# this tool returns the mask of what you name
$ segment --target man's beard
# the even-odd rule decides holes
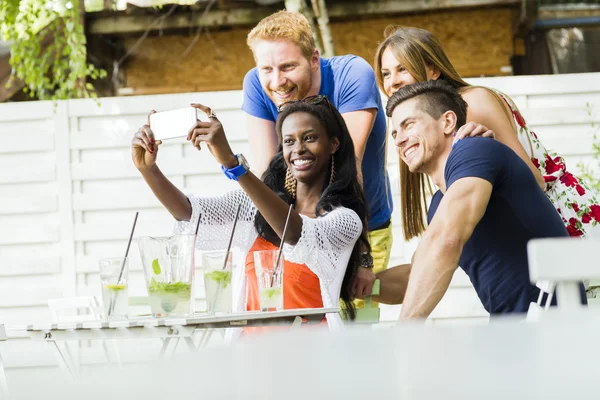
[[[269,89],[270,94],[273,101],[279,105],[289,101],[299,100],[303,97],[300,97],[300,92],[298,86],[294,85],[295,84],[285,85],[286,86],[279,87],[274,90],[273,89]],[[297,89],[295,95],[287,99],[283,100],[277,97],[276,93],[285,93],[295,90],[293,89]]]
[[[424,160],[419,160],[417,164],[413,167],[411,168],[410,166],[408,167],[411,173],[425,173],[425,164]]]

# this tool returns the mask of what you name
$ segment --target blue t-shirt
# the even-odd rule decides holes
[[[369,217],[368,224],[370,230],[376,229],[389,220],[392,212],[391,191],[385,163],[386,157],[386,121],[379,91],[376,84],[374,72],[368,63],[362,58],[352,55],[333,57],[329,59],[320,59],[321,75],[321,85],[319,94],[326,95],[340,113],[376,108],[377,113],[372,130],[368,139],[362,163],[363,183],[366,199],[368,203]],[[243,111],[253,116],[275,122],[278,114],[276,106],[262,89],[260,82],[257,68],[253,68],[246,74],[243,85],[244,99],[242,107]]]
[[[537,302],[539,289],[530,282],[526,246],[529,239],[568,236],[564,224],[550,201],[542,191],[529,168],[509,147],[492,139],[484,138],[468,138],[457,143],[448,158],[444,173],[447,190],[459,179],[467,177],[477,177],[489,181],[494,187],[484,216],[475,228],[472,235],[466,243],[460,257],[459,264],[469,277],[485,309],[491,314],[527,312],[530,302]],[[428,219],[430,223],[443,197],[439,190],[434,196],[429,211]]]

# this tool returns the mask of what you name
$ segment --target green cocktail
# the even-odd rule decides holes
[[[265,288],[260,288],[260,305],[263,310],[268,309],[283,309],[283,293],[281,287],[269,287]]]
[[[209,312],[231,312],[232,308],[232,287],[231,283],[232,277],[232,270],[212,270],[204,273],[204,277],[205,289]]]
[[[148,288],[149,302],[152,312],[156,316],[181,315],[189,314],[190,310],[191,292],[191,284],[182,282],[172,282],[174,283],[158,282],[153,277]]]
[[[169,237],[143,237],[138,239],[138,245],[142,259],[150,307],[153,315],[157,317],[172,316],[185,316],[193,313],[193,303],[194,251],[195,235],[176,235]]]

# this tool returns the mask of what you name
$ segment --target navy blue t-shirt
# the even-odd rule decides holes
[[[381,96],[377,87],[374,72],[370,65],[363,59],[354,55],[347,55],[333,57],[329,59],[320,59],[321,79],[320,95],[326,95],[331,102],[341,114],[368,109],[377,109],[376,117],[366,145],[362,163],[363,185],[365,195],[368,205],[369,216],[368,221],[369,230],[377,229],[390,219],[392,211],[392,195],[386,168],[386,120],[381,100]],[[243,85],[244,100],[242,110],[255,117],[276,122],[278,114],[277,107],[262,89],[257,68],[253,68],[246,74]]]
[[[539,289],[530,282],[526,246],[529,239],[568,236],[564,224],[550,201],[542,191],[530,169],[510,148],[499,142],[488,138],[468,138],[457,143],[450,153],[444,172],[447,190],[459,179],[467,177],[475,177],[487,180],[494,186],[485,214],[464,246],[459,262],[460,266],[470,278],[478,295],[486,310],[491,314],[527,312],[530,302],[536,302],[539,294]],[[430,223],[443,197],[439,190],[433,197],[429,211],[428,219]]]

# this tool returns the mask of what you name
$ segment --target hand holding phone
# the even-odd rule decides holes
[[[151,114],[149,118],[150,127],[154,136],[154,140],[163,140],[181,137],[187,137],[189,131],[196,122],[200,119],[198,116],[198,109],[191,107],[185,108]]]

